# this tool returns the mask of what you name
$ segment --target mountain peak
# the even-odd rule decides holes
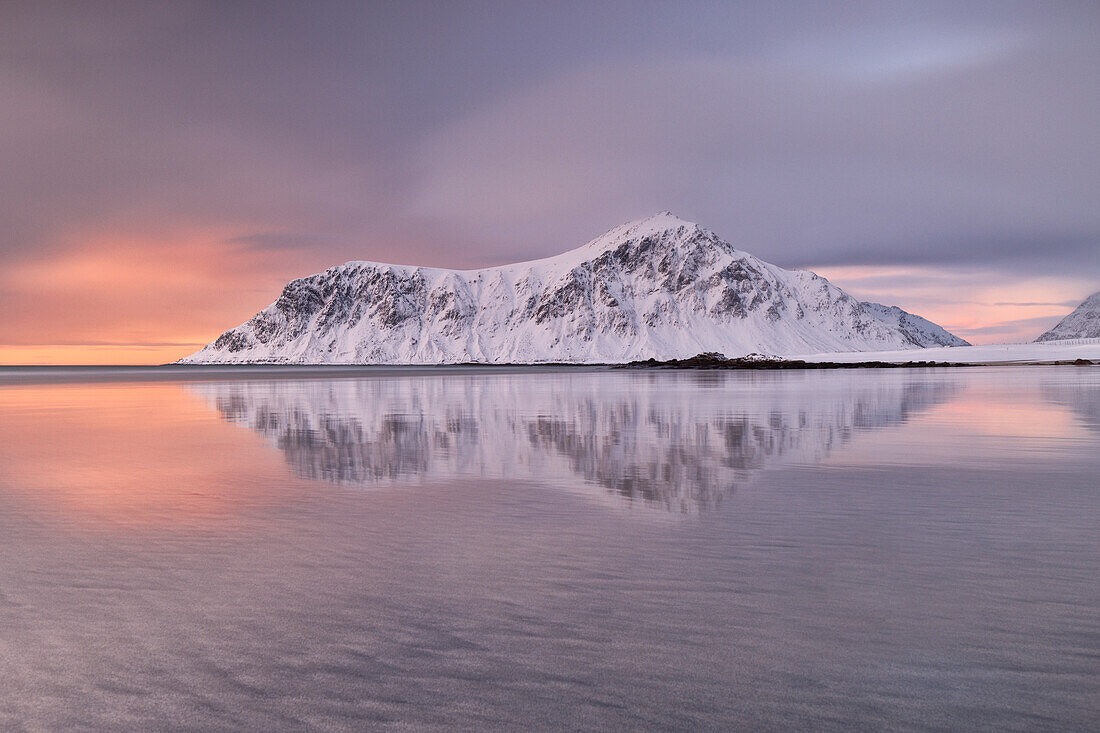
[[[682,240],[706,230],[695,223],[681,218],[669,211],[662,211],[651,215],[624,223],[617,226],[583,246],[572,251],[579,254],[586,254],[615,248],[627,242],[637,242],[643,239],[654,237],[668,239],[666,235],[671,232],[684,235],[677,238]]]
[[[683,228],[699,228],[698,224],[684,219],[667,210],[665,210],[624,224],[619,227],[631,230],[659,232]]]

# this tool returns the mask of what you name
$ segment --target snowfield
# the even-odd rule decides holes
[[[828,362],[849,363],[867,361],[879,361],[891,363],[899,363],[915,361],[930,361],[975,364],[1013,364],[1046,363],[1084,359],[1100,363],[1100,338],[1093,338],[1033,343],[924,348],[919,350],[899,350],[809,354],[786,357],[811,362]]]
[[[810,271],[788,271],[738,250],[709,231],[666,212],[617,227],[580,248],[541,260],[468,272],[354,261],[288,284],[279,299],[248,321],[182,361],[188,363],[388,364],[505,363],[620,363],[634,360],[685,358],[704,352],[720,352],[731,356],[757,352],[783,354],[905,349],[964,342],[934,324],[899,309],[860,301]]]

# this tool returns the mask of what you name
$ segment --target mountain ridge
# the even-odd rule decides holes
[[[735,356],[755,351],[780,354],[943,345],[942,338],[960,340],[921,318],[930,328],[912,329],[904,311],[861,302],[812,272],[779,268],[733,246],[712,232],[666,211],[615,227],[582,246],[551,257],[475,270],[456,270],[355,260],[289,283],[277,300],[244,324],[226,332],[182,363],[349,363],[372,364],[503,363],[612,363],[651,358],[681,358],[705,351]]]
[[[1036,338],[1035,342],[1082,338],[1100,338],[1100,291],[1089,296],[1070,313],[1051,329]]]

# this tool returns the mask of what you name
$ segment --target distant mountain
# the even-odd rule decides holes
[[[914,346],[923,347],[946,346],[970,346],[968,342],[949,332],[940,326],[919,316],[907,312],[896,306],[887,306],[877,303],[862,301],[861,305],[880,320],[896,328],[909,339]]]
[[[862,303],[810,271],[787,271],[735,248],[709,231],[665,212],[615,228],[578,249],[546,259],[479,270],[463,271],[354,261],[289,283],[276,302],[183,361],[191,363],[369,363],[373,364],[603,362],[680,358],[710,351],[737,357],[752,352],[779,354],[915,348],[951,335],[911,314]]]
[[[1083,338],[1100,338],[1100,291],[1087,298],[1072,312],[1063,319],[1055,326],[1035,339],[1036,342]]]

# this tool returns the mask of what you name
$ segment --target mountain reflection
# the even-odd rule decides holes
[[[899,370],[882,372],[726,373],[551,373],[401,377],[354,380],[249,381],[187,384],[186,388],[206,399],[228,421],[249,427],[278,447],[299,476],[347,484],[372,484],[462,476],[535,480],[570,488],[598,486],[614,500],[677,512],[705,512],[769,465],[816,462],[861,431],[901,424],[912,414],[949,399],[954,390],[952,383],[924,380]]]

